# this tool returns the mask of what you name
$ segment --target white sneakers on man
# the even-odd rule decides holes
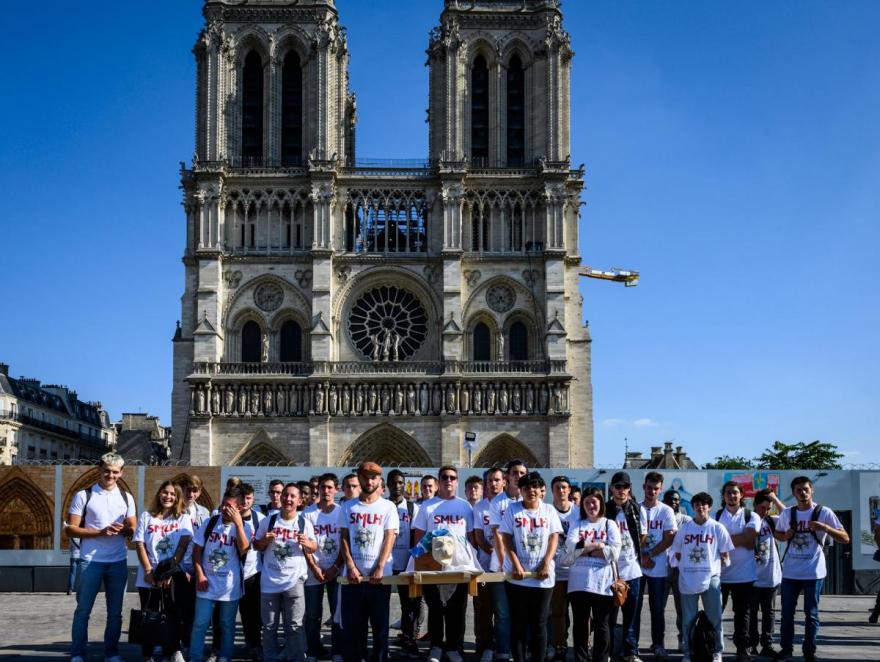
[[[718,652],[717,652],[713,654],[712,662],[722,662],[723,656],[722,658],[722,653]]]

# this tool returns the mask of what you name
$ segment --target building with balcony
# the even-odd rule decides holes
[[[148,465],[162,464],[170,460],[170,428],[162,425],[158,417],[149,415],[145,413],[123,413],[121,421],[115,424],[117,439],[116,450],[127,462]]]
[[[108,415],[99,402],[86,402],[79,400],[77,393],[64,386],[44,385],[36,379],[22,377],[15,379],[9,376],[9,366],[0,362],[0,465],[23,463],[30,461],[93,460],[115,447],[116,431]]]
[[[196,145],[193,163],[180,169],[186,217],[185,279],[181,318],[173,340],[172,455],[199,464],[266,462],[347,465],[367,457],[381,462],[426,466],[465,461],[464,432],[476,432],[473,464],[482,466],[520,456],[535,466],[590,466],[593,460],[592,389],[590,379],[590,339],[578,290],[578,220],[584,170],[570,167],[569,73],[573,54],[557,0],[445,0],[438,26],[429,33],[429,152],[424,160],[358,160],[355,148],[356,101],[348,86],[348,40],[333,0],[204,0],[205,26],[196,43]]]

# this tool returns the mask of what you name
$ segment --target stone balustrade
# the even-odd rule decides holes
[[[530,360],[524,361],[343,361],[336,362],[324,361],[287,363],[269,362],[262,363],[222,362],[197,362],[193,364],[193,377],[210,377],[224,375],[296,376],[325,375],[463,375],[475,374],[496,376],[503,375],[566,375],[566,360]]]

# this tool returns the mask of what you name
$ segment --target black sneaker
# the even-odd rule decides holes
[[[412,658],[417,658],[421,657],[421,653],[418,646],[416,642],[411,640],[407,640],[401,644],[401,652],[406,656]]]
[[[793,651],[787,650],[783,650],[778,653],[776,659],[782,662],[791,662],[793,659]]]
[[[876,608],[871,610],[871,612],[868,618],[868,622],[874,624],[878,623],[878,617],[880,617],[880,608]]]
[[[771,659],[775,660],[779,659],[780,651],[775,650],[772,645],[761,647],[760,651],[760,655]]]

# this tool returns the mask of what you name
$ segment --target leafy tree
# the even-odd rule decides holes
[[[726,470],[749,469],[755,468],[754,461],[740,456],[733,456],[723,455],[715,458],[713,462],[706,463],[703,468],[706,469],[721,469]]]
[[[841,465],[839,461],[844,455],[837,450],[836,444],[816,440],[810,443],[802,442],[790,444],[775,440],[773,446],[756,459],[758,469],[789,470],[817,470],[840,469]]]

